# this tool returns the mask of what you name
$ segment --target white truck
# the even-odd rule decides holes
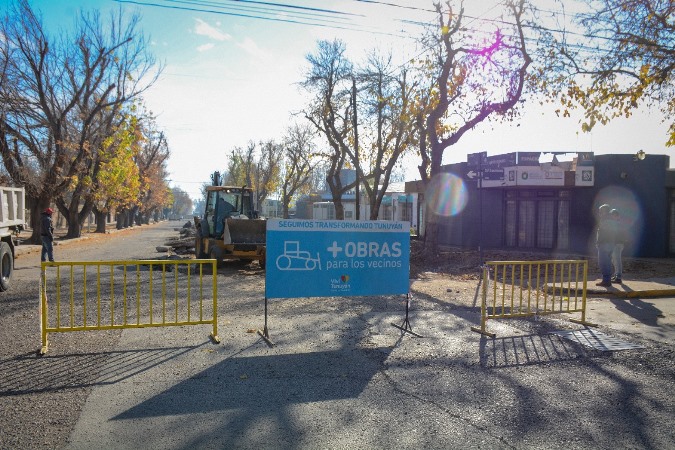
[[[5,187],[0,187],[0,292],[5,291],[9,288],[14,266],[16,238],[25,225],[25,192],[23,188]]]

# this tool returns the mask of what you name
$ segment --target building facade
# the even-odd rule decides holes
[[[619,212],[621,225],[628,231],[630,238],[624,251],[626,256],[655,257],[667,257],[675,254],[675,172],[669,168],[669,157],[665,155],[642,154],[643,159],[630,155],[596,155],[580,152],[572,161],[558,161],[556,153],[549,162],[541,162],[540,153],[525,152],[487,157],[483,154],[470,155],[466,162],[444,166],[443,171],[462,180],[461,189],[466,196],[465,206],[455,214],[442,215],[432,214],[439,224],[439,244],[451,246],[493,248],[546,252],[553,255],[576,254],[595,254],[596,211],[601,204],[608,204]],[[420,206],[414,214],[421,216],[433,197],[439,196],[422,189],[419,184],[407,183],[406,190],[411,194],[417,191]]]

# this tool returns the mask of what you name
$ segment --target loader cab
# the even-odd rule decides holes
[[[207,194],[205,212],[203,220],[207,225],[202,231],[203,237],[213,237],[218,238],[223,234],[224,222],[227,218],[234,217],[244,216],[251,219],[257,218],[258,214],[253,208],[253,193],[250,188],[242,187],[220,186],[207,186]]]

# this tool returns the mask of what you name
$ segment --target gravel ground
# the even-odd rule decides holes
[[[13,287],[0,298],[0,449],[47,448],[532,448],[674,448],[675,402],[669,393],[675,388],[673,341],[662,343],[602,327],[604,331],[645,346],[641,351],[598,352],[548,334],[551,330],[572,328],[565,318],[550,316],[543,320],[516,320],[493,324],[500,338],[487,340],[468,330],[468,324],[476,324],[479,308],[476,252],[446,250],[434,258],[421,258],[414,242],[412,261],[413,285],[412,326],[424,339],[401,336],[389,324],[402,321],[404,305],[400,298],[308,298],[270,302],[270,333],[277,346],[270,349],[248,331],[261,327],[264,274],[255,263],[245,267],[229,264],[218,276],[221,346],[206,346],[202,329],[136,331],[53,334],[48,355],[35,356],[40,344],[38,325],[38,253],[18,259]],[[174,234],[175,223],[150,226],[56,247],[57,260],[142,259],[157,257],[155,247]],[[625,272],[647,276],[673,276],[673,260],[627,260]],[[504,259],[499,253],[487,254],[485,259]]]

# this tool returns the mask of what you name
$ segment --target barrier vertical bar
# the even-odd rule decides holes
[[[61,306],[61,293],[60,270],[60,265],[57,265],[56,270],[57,275],[56,276],[56,292],[57,304],[56,313],[57,315],[56,320],[56,324],[57,328],[60,328],[60,322],[61,316],[60,312]]]
[[[138,326],[140,323],[140,299],[141,295],[140,288],[140,264],[137,264],[136,267],[137,280],[136,285],[136,314],[137,318],[136,322]]]
[[[100,276],[100,265],[97,265],[97,327],[100,327],[101,323],[101,288],[100,281],[101,283]]]
[[[578,300],[579,294],[578,296],[579,278],[579,263],[576,264],[575,273],[575,309],[578,309]]]
[[[200,289],[199,310],[199,315],[200,319],[198,320],[202,321],[203,319],[203,265],[200,265],[200,269],[199,282]]]
[[[162,283],[162,290],[161,288],[162,296],[162,323],[166,323],[166,264],[162,264],[162,275],[161,279]]]
[[[74,326],[74,285],[73,287],[74,281],[74,275],[73,271],[74,269],[74,265],[70,263],[70,284],[69,288],[70,298],[70,327],[73,328]]]
[[[527,312],[531,311],[531,302],[532,282],[532,265],[530,262],[528,265],[528,279],[527,283],[528,289],[528,293]]]
[[[572,278],[572,263],[568,263],[568,273],[567,294],[567,310],[570,311],[570,307],[572,292],[571,282]]]
[[[581,317],[582,322],[586,323],[586,314],[587,300],[586,296],[587,290],[587,276],[588,262],[584,260],[583,267],[583,273],[582,308],[582,319]]]
[[[87,325],[87,269],[87,265],[83,266],[83,281],[84,285],[83,292],[83,325],[86,329]]]
[[[175,318],[174,320],[177,324],[178,320],[178,267],[177,262],[174,266],[175,282],[174,291],[175,313]]]
[[[480,327],[471,327],[471,330],[477,332],[481,333],[483,335],[488,336],[494,338],[496,335],[487,331],[486,327],[488,311],[487,310],[488,307],[487,302],[487,294],[489,287],[489,264],[483,264],[482,280],[481,297],[481,302]],[[495,274],[496,272],[496,266],[495,267]],[[494,278],[496,279],[496,274]],[[494,292],[496,293],[496,289]],[[496,301],[495,304],[496,307]]]
[[[149,268],[149,301],[150,309],[149,313],[150,323],[151,325],[153,322],[153,274],[152,265],[150,265]]]
[[[523,289],[524,273],[523,264],[520,264],[519,269],[520,282],[519,283],[520,288],[519,291],[519,311],[522,312],[523,308]]]
[[[48,348],[47,333],[47,327],[48,321],[47,317],[48,313],[47,306],[46,283],[46,263],[42,261],[41,266],[41,293],[40,308],[39,312],[40,316],[41,334],[42,345],[40,353],[42,354],[46,353]]]
[[[544,277],[544,286],[548,286],[548,277],[549,267],[548,263],[545,263],[544,268],[545,272]],[[544,311],[548,310],[547,309],[548,301],[548,291],[544,289],[544,295],[543,293],[544,301]]]
[[[111,315],[111,325],[114,325],[114,311],[115,305],[114,300],[115,302],[114,291],[114,266],[112,263],[109,265],[110,271],[110,299],[111,307],[110,305]]]
[[[190,321],[191,317],[191,264],[189,261],[187,264],[187,318],[188,322]]]
[[[221,341],[218,336],[217,313],[217,264],[216,260],[212,260],[212,267],[213,303],[213,330],[212,339],[217,343]]]
[[[125,263],[123,266],[123,324],[126,326],[128,322],[127,321],[128,312],[127,297],[127,266]]]
[[[511,269],[511,283],[510,304],[510,314],[513,314],[514,308],[515,285],[515,264],[509,264],[509,265]],[[506,281],[506,277],[505,276],[504,281]]]

